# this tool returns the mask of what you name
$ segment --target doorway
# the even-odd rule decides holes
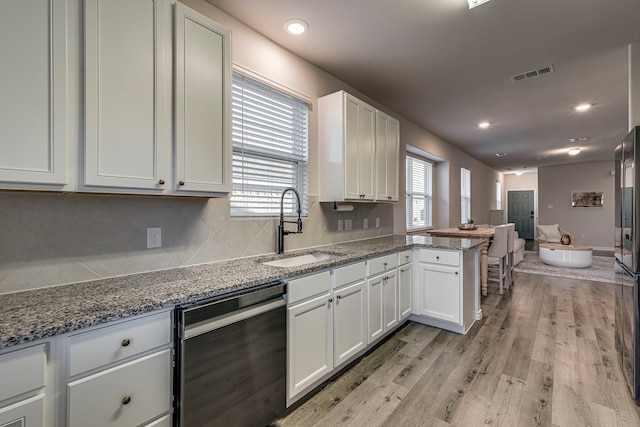
[[[519,190],[517,191],[508,191],[508,223],[515,223],[515,228],[518,233],[520,238],[527,240],[534,240],[534,223],[535,213],[534,190]]]

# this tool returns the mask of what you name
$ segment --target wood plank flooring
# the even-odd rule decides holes
[[[580,281],[547,276],[517,273],[515,287],[503,296],[497,294],[497,286],[490,282],[489,295],[482,300],[483,318],[464,336],[411,322],[343,374],[273,424],[280,427],[335,426],[525,426],[640,426],[640,412],[633,402],[623,379],[614,345],[614,284]]]

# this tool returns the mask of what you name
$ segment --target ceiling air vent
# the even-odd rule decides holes
[[[555,71],[553,65],[549,65],[539,69],[526,72],[511,76],[511,81],[516,82],[535,77],[550,73]]]

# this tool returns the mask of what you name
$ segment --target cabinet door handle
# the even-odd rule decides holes
[[[408,261],[410,257],[407,255],[405,255],[405,259]]]
[[[165,184],[165,180],[161,179],[160,179],[158,183],[160,184],[158,185],[163,185]]]
[[[386,269],[388,264],[386,261],[385,263],[383,263],[384,268]]]
[[[342,299],[342,295],[338,295],[335,297],[339,300]]]
[[[132,399],[131,398],[130,396],[124,396],[121,401],[123,405],[126,405],[130,403]]]
[[[184,186],[185,184],[185,182],[181,180],[181,181],[178,182],[179,186]]]
[[[455,273],[455,275],[458,275],[459,274],[457,270]]]
[[[438,256],[436,256],[436,260],[439,260],[441,258]]]
[[[130,338],[126,338],[121,341],[121,345],[122,347],[126,347],[130,345],[131,344],[131,340]]]
[[[329,298],[328,302],[331,303],[333,302],[333,298]]]

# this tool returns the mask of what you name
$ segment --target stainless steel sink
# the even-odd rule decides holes
[[[287,268],[290,267],[297,267],[316,262],[328,260],[338,257],[340,254],[329,253],[323,252],[314,252],[312,253],[284,258],[262,263],[265,265]]]

